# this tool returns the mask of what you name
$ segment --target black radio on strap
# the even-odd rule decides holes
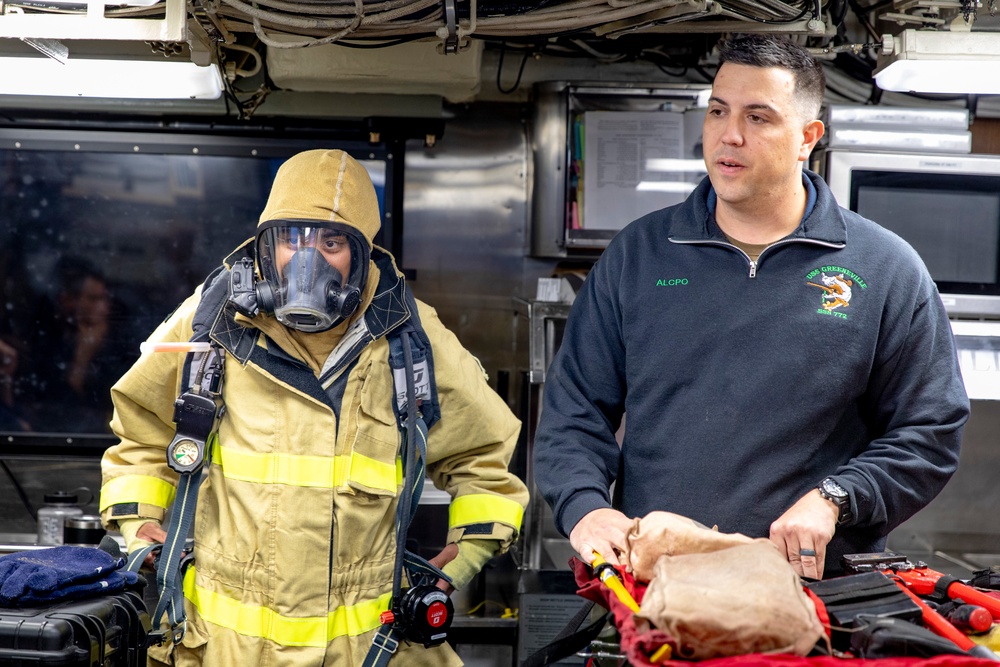
[[[158,603],[151,619],[152,625],[151,639],[153,643],[161,641],[164,634],[160,629],[163,614],[167,614],[172,641],[176,644],[182,640],[186,631],[186,619],[182,580],[184,569],[192,560],[187,540],[194,517],[198,492],[202,481],[204,468],[211,458],[211,445],[215,438],[219,420],[225,412],[221,397],[224,357],[224,351],[213,342],[207,352],[189,352],[187,361],[189,370],[196,369],[190,377],[189,388],[180,395],[175,403],[174,419],[177,425],[176,433],[167,449],[167,463],[179,476],[172,517],[166,539],[162,545],[156,544],[129,554],[127,569],[138,572],[147,554],[160,551],[156,577],[159,593]]]
[[[225,412],[222,396],[225,350],[209,338],[210,326],[224,305],[229,291],[230,273],[223,266],[212,272],[203,284],[201,300],[193,318],[191,342],[197,344],[197,350],[188,352],[185,360],[182,387],[186,387],[174,403],[175,434],[166,451],[167,465],[179,474],[172,516],[165,542],[129,554],[128,568],[137,572],[148,553],[160,551],[156,577],[159,590],[159,599],[152,617],[151,641],[162,641],[163,633],[160,629],[163,615],[167,613],[172,641],[179,644],[186,631],[186,616],[182,580],[184,569],[193,560],[187,538],[194,520],[198,492],[217,432],[218,424]]]
[[[173,419],[177,426],[174,436],[167,449],[167,462],[172,469],[181,474],[197,472],[203,466],[206,456],[206,446],[225,410],[221,395],[222,367],[222,350],[213,346],[207,353],[194,353],[191,366],[198,364],[198,369],[189,389],[180,395],[175,401]]]
[[[167,539],[162,544],[157,572],[159,599],[152,617],[153,631],[158,633],[163,615],[167,613],[173,643],[180,643],[186,631],[186,616],[182,580],[185,567],[192,559],[186,543],[194,518],[198,493],[203,477],[203,470],[211,458],[211,447],[216,435],[219,420],[226,411],[221,396],[225,352],[214,341],[207,352],[192,352],[188,354],[189,388],[179,396],[175,403],[174,419],[177,425],[176,433],[167,449],[167,464],[180,474]],[[137,569],[149,549],[138,552],[128,565]]]

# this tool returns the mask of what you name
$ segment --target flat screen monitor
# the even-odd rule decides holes
[[[1000,255],[1000,194],[997,176],[936,174],[932,176],[873,171],[855,170],[852,188],[852,208],[862,215],[895,232],[909,242],[923,259],[931,275],[943,291],[976,289],[985,293],[1000,294],[1000,275],[998,271]]]
[[[824,166],[826,180],[840,205],[849,208],[894,232],[908,242],[922,258],[938,288],[944,306],[952,318],[1000,319],[1000,156],[980,154],[932,154],[839,150],[829,150],[820,154],[819,163]]]
[[[0,446],[5,452],[97,453],[115,442],[108,425],[112,414],[110,388],[139,356],[139,345],[233,248],[252,236],[278,166],[289,156],[309,148],[343,148],[363,162],[375,184],[384,221],[387,206],[393,207],[391,154],[382,146],[328,140],[225,137],[204,135],[28,132],[0,131],[0,417]],[[391,239],[375,241],[393,251]]]

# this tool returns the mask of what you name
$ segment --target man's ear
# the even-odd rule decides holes
[[[825,127],[822,121],[817,119],[809,122],[804,126],[803,133],[803,142],[800,148],[799,161],[803,162],[807,161],[812,151],[815,146],[825,133]]]

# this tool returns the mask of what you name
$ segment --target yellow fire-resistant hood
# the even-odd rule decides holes
[[[290,158],[278,170],[266,205],[260,217],[258,226],[273,220],[311,220],[341,223],[359,230],[367,240],[370,248],[380,227],[379,205],[374,187],[366,170],[358,161],[343,151],[322,149],[303,152]]]

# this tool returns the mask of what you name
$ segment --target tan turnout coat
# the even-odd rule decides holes
[[[402,280],[385,254],[374,299],[344,337],[359,336],[364,347],[354,346],[342,371],[321,381],[312,370],[276,348],[251,319],[224,314],[213,325],[212,338],[225,346],[224,412],[209,469],[200,490],[195,521],[195,563],[184,580],[188,625],[182,644],[171,655],[170,644],[150,650],[154,659],[177,665],[360,666],[390,599],[396,546],[394,530],[401,472],[397,458],[401,436],[391,404],[394,391],[385,334],[411,316],[402,298]],[[433,308],[417,301],[420,321],[431,344],[442,418],[430,431],[427,451],[428,477],[451,495],[448,542],[457,541],[474,525],[475,538],[496,539],[508,546],[518,531],[528,494],[522,482],[507,470],[521,424],[487,382],[480,364],[442,324]],[[177,476],[166,464],[165,449],[174,434],[173,404],[181,389],[184,354],[146,353],[112,389],[115,407],[112,428],[121,441],[103,457],[102,515],[109,526],[137,516],[162,519],[175,494]],[[186,341],[190,338],[200,289],[152,334],[151,341]],[[447,645],[431,649],[404,645],[389,665],[461,664]]]

